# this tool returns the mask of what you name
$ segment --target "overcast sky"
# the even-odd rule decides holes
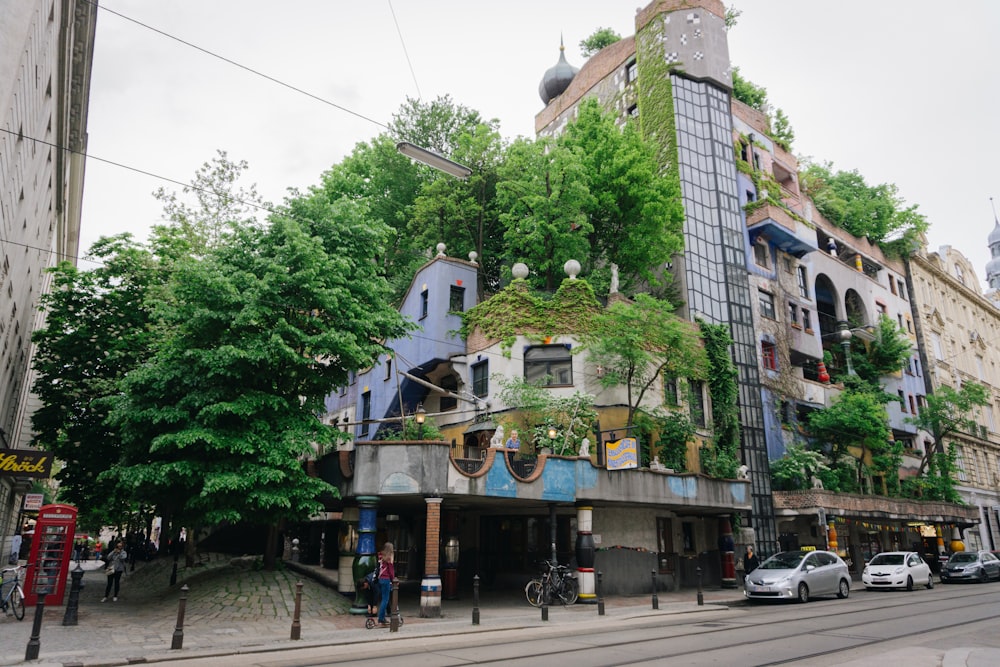
[[[560,35],[564,36],[568,61],[581,67],[579,42],[599,27],[610,27],[622,35],[633,34],[635,10],[643,0],[506,0],[502,3],[471,0],[251,0],[100,0],[88,126],[90,155],[186,183],[219,148],[251,164],[247,179],[270,201],[280,203],[288,190],[317,184],[323,171],[384,129],[377,124],[267,80],[109,12],[114,11],[380,123],[386,123],[408,95],[429,101],[442,94],[500,121],[503,136],[534,135],[534,115],[543,108],[536,89],[545,70],[557,61]],[[956,5],[926,0],[735,0],[725,3],[743,12],[729,35],[730,58],[745,77],[767,89],[771,104],[786,111],[795,132],[794,154],[832,163],[839,170],[858,170],[870,184],[895,183],[906,202],[917,205],[930,221],[930,250],[949,243],[971,259],[981,282],[989,255],[985,240],[995,224],[989,197],[1000,195],[1000,134],[997,129],[1000,87],[1000,1],[974,0]],[[102,235],[131,231],[141,239],[161,219],[162,207],[150,194],[160,186],[179,190],[179,186],[95,160],[87,161],[81,252]]]

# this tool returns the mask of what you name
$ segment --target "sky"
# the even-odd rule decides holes
[[[557,62],[561,36],[571,65],[582,66],[579,42],[602,26],[630,36],[641,0],[506,0],[500,3],[477,0],[175,0],[100,0],[88,121],[89,140],[81,235],[81,254],[101,236],[129,231],[142,240],[162,218],[162,206],[151,194],[160,187],[177,191],[192,178],[196,169],[222,149],[234,160],[247,160],[246,184],[254,183],[265,200],[280,204],[290,188],[307,189],[359,143],[375,137],[409,96],[427,101],[443,95],[499,121],[503,137],[534,136],[534,117],[543,107],[536,90],[545,70]],[[973,0],[957,5],[926,0],[729,0],[726,4],[742,13],[729,34],[730,59],[744,77],[767,89],[770,105],[784,110],[795,132],[794,153],[845,171],[857,170],[869,184],[893,183],[908,206],[914,203],[930,222],[929,251],[949,244],[970,259],[982,283],[989,252],[985,242],[995,220],[990,197],[1000,198],[1000,133],[997,128],[1000,81],[1000,1]],[[254,75],[234,62],[287,85]]]

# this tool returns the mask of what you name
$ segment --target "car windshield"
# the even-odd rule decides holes
[[[871,565],[902,565],[904,561],[904,554],[879,554],[873,558],[869,563]]]
[[[960,552],[952,555],[949,560],[950,563],[966,563],[977,562],[978,558],[977,554],[973,553]]]
[[[793,569],[797,567],[809,552],[797,551],[793,552],[785,552],[776,554],[765,561],[760,567],[760,569]]]

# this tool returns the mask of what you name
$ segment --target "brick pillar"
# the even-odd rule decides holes
[[[439,618],[441,614],[441,580],[439,574],[441,515],[442,498],[426,498],[427,508],[426,525],[424,577],[421,582],[421,597],[420,618]]]

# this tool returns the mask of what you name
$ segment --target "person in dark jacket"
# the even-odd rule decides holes
[[[744,565],[745,573],[748,575],[760,565],[760,562],[754,551],[752,546],[748,546],[744,558]]]
[[[114,592],[113,601],[117,603],[120,587],[121,578],[125,571],[128,560],[128,553],[125,551],[123,542],[118,541],[112,551],[107,554],[106,561],[105,571],[107,578],[106,590],[101,602],[106,602],[112,591]]]

